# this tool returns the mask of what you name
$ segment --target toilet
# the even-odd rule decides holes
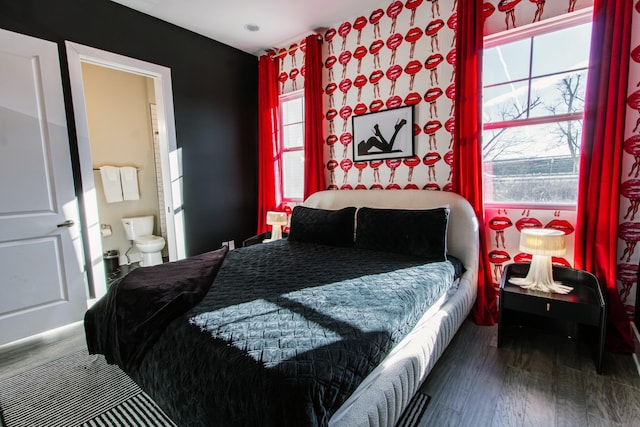
[[[154,216],[141,216],[135,217],[122,218],[123,226],[128,240],[132,241],[137,249],[142,255],[141,266],[145,267],[162,264],[162,258],[161,251],[164,247],[165,241],[163,237],[152,235],[154,224]]]

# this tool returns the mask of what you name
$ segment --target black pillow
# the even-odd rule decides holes
[[[357,248],[417,256],[427,261],[446,261],[446,248],[449,208],[444,208],[421,210],[362,208],[357,212],[356,243]]]
[[[348,207],[338,210],[329,210],[305,207],[303,206],[295,206],[292,212],[288,240],[313,243],[335,246],[348,247],[354,245],[354,227],[356,207]]]

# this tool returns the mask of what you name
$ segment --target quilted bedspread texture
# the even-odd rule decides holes
[[[456,268],[449,262],[423,263],[420,259],[404,255],[281,240],[234,250],[229,253],[208,293],[199,304],[172,322],[149,351],[138,368],[129,373],[179,426],[325,426],[332,415],[374,368],[410,330],[427,309],[447,291],[454,279]]]

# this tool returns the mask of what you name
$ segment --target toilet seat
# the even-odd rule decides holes
[[[138,238],[134,241],[136,245],[148,245],[156,243],[156,244],[161,242],[161,240],[164,244],[164,238],[160,236],[150,235],[148,236],[142,236]]]

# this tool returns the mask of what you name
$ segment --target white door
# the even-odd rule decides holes
[[[57,44],[7,31],[0,30],[0,345],[81,320],[87,307],[87,300],[81,237],[71,165]]]

